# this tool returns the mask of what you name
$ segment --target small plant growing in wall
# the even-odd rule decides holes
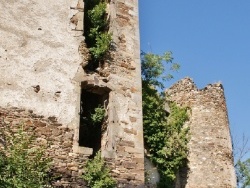
[[[0,158],[0,187],[7,188],[26,188],[30,187],[34,188],[38,188],[46,186],[49,186],[50,179],[48,175],[50,169],[51,159],[45,156],[45,147],[40,148],[34,147],[35,143],[35,137],[30,135],[23,131],[23,126],[19,126],[19,128],[14,132],[10,129],[10,125],[5,123],[1,121],[0,137],[1,141]]]
[[[106,10],[107,6],[107,2],[102,0],[86,0],[85,5],[86,8],[85,13],[85,39],[87,46],[89,49],[91,55],[91,59],[87,68],[93,69],[97,68],[101,64],[108,52],[110,48],[110,45],[112,40],[112,36],[108,31],[109,22],[107,18],[107,14]]]
[[[102,123],[103,120],[105,116],[105,108],[99,105],[99,106],[94,109],[95,112],[92,114],[91,115],[91,120],[93,125],[96,125]]]
[[[94,158],[87,161],[86,165],[84,169],[84,173],[83,178],[91,188],[114,188],[116,184],[116,181],[111,177],[109,168],[106,166],[104,160],[101,156],[100,150]]]
[[[99,60],[103,59],[104,55],[108,52],[111,41],[112,37],[111,39],[111,34],[109,33],[101,33],[97,35],[95,39],[96,43],[96,45],[95,46],[90,48],[90,52],[94,61],[96,60],[100,61]]]

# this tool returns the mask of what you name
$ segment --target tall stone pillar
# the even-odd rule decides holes
[[[110,23],[110,32],[112,33],[114,45],[113,58],[109,68],[110,70],[109,82],[115,87],[110,93],[110,99],[109,103],[110,111],[109,120],[110,132],[107,136],[109,140],[106,145],[104,155],[108,156],[112,152],[114,153],[113,158],[115,162],[115,174],[119,181],[133,185],[139,185],[144,183],[144,151],[143,138],[142,115],[142,98],[140,58],[138,10],[138,0],[111,0],[109,9]]]

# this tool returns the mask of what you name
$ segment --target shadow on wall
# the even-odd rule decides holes
[[[187,184],[188,174],[190,169],[189,168],[187,162],[186,162],[184,166],[181,168],[179,170],[176,175],[175,188],[185,188]]]
[[[160,179],[160,175],[157,169],[157,168],[149,159],[145,158],[144,163],[145,161],[145,175],[147,186],[153,188],[153,187],[157,187],[158,182],[159,184]],[[187,184],[188,174],[189,170],[190,170],[186,162],[184,166],[180,169],[179,170],[176,175],[176,179],[174,187],[177,188],[185,188]]]
[[[145,157],[144,163],[145,167],[145,172],[146,172],[145,176],[146,180],[146,183],[149,184],[149,187],[156,187],[158,182],[160,181],[160,175],[158,171],[156,166],[148,159]]]

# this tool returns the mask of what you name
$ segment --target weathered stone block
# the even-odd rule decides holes
[[[140,149],[126,146],[124,148],[126,152],[135,154],[136,153],[140,153]]]
[[[126,161],[121,164],[125,167],[123,168],[132,169],[136,168],[136,163],[134,162],[128,162]]]
[[[105,103],[107,118],[106,126],[103,131],[101,147],[105,157],[110,158],[109,164],[112,169],[116,169],[115,164],[120,165],[121,169],[119,175],[117,172],[117,180],[124,173],[130,174],[129,170],[121,166],[123,161],[132,160],[134,153],[143,155],[143,138],[137,134],[142,132],[142,113],[141,88],[139,39],[138,12],[138,2],[133,0],[124,1],[111,1],[107,8],[110,22],[109,30],[112,35],[114,50],[110,52],[111,57],[96,70],[90,71],[83,70],[83,61],[88,61],[88,56],[82,52],[84,21],[84,0],[76,0],[38,1],[24,0],[19,2],[5,1],[0,2],[1,12],[7,19],[0,19],[0,24],[4,29],[0,29],[1,41],[4,46],[0,46],[0,51],[5,58],[0,58],[0,63],[4,68],[0,70],[0,79],[3,83],[3,87],[0,93],[0,107],[17,106],[9,113],[4,109],[0,114],[9,115],[9,124],[17,119],[26,121],[30,127],[35,127],[33,133],[39,136],[41,144],[44,140],[51,144],[46,153],[54,159],[54,168],[65,174],[57,186],[74,187],[82,187],[81,183],[77,181],[77,175],[80,171],[87,157],[93,153],[92,149],[80,149],[79,144],[79,112],[85,109],[80,109],[81,97],[81,92],[83,88],[83,83],[87,83],[88,89],[102,95],[103,88],[108,89],[108,99]],[[70,170],[64,172],[65,163],[70,164],[75,162],[79,165],[68,166]],[[21,15],[22,21],[15,19]],[[129,177],[130,181],[140,181]],[[136,127],[136,129],[129,129],[129,127]],[[129,108],[133,105],[133,111]],[[132,183],[126,180],[126,184]]]
[[[123,140],[119,142],[120,147],[121,146],[125,146],[134,147],[135,145],[133,141],[129,141]]]
[[[132,128],[132,129],[125,128],[124,131],[125,132],[131,134],[137,135],[137,131],[136,130]]]
[[[93,148],[81,147],[79,145],[78,150],[77,152],[81,154],[90,155],[92,155],[93,151]]]

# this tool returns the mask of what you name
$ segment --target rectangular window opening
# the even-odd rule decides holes
[[[87,89],[87,87],[83,87],[81,91],[80,117],[79,141],[79,146],[91,148],[93,149],[93,157],[101,148],[101,141],[103,132],[106,130],[107,124],[106,122],[107,118],[107,110],[109,91],[107,88],[95,87],[96,88],[91,87],[91,89]]]

